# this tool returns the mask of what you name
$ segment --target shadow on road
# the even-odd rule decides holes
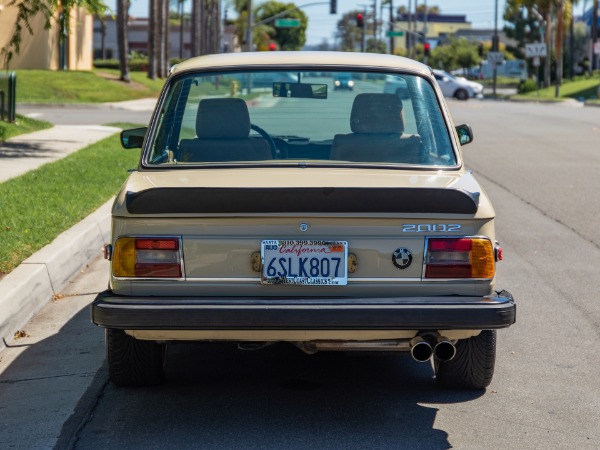
[[[231,344],[181,344],[170,346],[167,368],[167,383],[159,387],[139,389],[124,389],[108,384],[90,422],[79,433],[75,448],[104,448],[114,445],[123,448],[303,448],[450,448],[447,432],[435,428],[436,408],[425,406],[421,403],[455,403],[474,400],[485,392],[445,391],[436,387],[430,365],[416,363],[406,354],[319,353],[315,355],[306,355],[290,345],[278,344],[255,352],[241,351]]]

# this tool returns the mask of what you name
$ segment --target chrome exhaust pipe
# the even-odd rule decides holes
[[[454,344],[448,339],[440,336],[436,339],[434,349],[434,354],[437,359],[442,362],[447,362],[451,360],[455,357],[456,353],[456,348]]]
[[[417,336],[410,340],[410,352],[413,359],[419,362],[424,362],[428,361],[431,357],[433,353],[433,349],[430,343],[422,336]]]

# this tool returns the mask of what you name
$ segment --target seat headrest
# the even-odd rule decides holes
[[[399,97],[394,94],[370,93],[364,93],[356,96],[353,103],[350,122],[352,133],[390,133],[401,134],[404,130],[404,125],[402,115],[402,103]]]
[[[243,139],[248,138],[250,131],[250,120],[247,106],[244,100],[237,98],[218,98],[216,99],[205,99],[200,101],[198,108],[196,123],[196,129],[197,137],[201,139]]]

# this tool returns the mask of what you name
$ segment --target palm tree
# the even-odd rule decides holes
[[[121,81],[130,82],[128,54],[127,24],[128,20],[129,0],[117,0],[116,4],[117,10],[117,16],[116,20],[119,57],[120,79]]]

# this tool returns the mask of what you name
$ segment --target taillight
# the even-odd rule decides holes
[[[427,249],[425,278],[443,278],[447,279],[460,278],[473,278],[490,279],[494,277],[495,269],[495,258],[494,249],[490,240],[483,238],[428,238],[427,243]]]
[[[140,238],[127,237],[116,240],[112,263],[114,277],[171,278],[181,278],[182,274],[179,242],[179,238]]]

